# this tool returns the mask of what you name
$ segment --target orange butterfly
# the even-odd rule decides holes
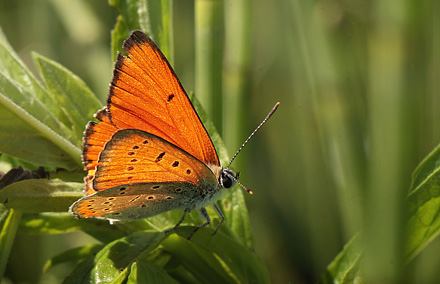
[[[129,56],[118,53],[106,106],[95,115],[99,122],[90,122],[87,126],[83,142],[83,162],[89,175],[85,178],[86,196],[73,203],[69,210],[78,218],[101,218],[113,221],[130,221],[150,217],[177,208],[184,208],[184,214],[174,228],[180,225],[187,213],[196,208],[201,210],[207,221],[194,230],[210,224],[210,218],[204,207],[213,203],[222,220],[218,227],[224,221],[224,216],[215,202],[229,188],[237,182],[238,176],[231,169],[221,167],[214,145],[178,79],[165,57],[153,41],[141,31],[134,31],[124,43],[123,48]],[[277,104],[265,120],[276,110]]]

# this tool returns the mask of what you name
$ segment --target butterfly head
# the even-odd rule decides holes
[[[240,185],[240,187],[241,187],[251,194],[253,194],[253,191],[247,188],[242,184],[238,181],[240,173],[239,172],[235,173],[230,169],[228,168],[222,168],[220,172],[219,178],[219,182],[221,186],[227,189],[233,187],[236,183]]]
[[[239,177],[239,172],[235,173],[231,170],[228,168],[223,168],[221,171],[219,178],[219,182],[221,186],[228,189],[229,188],[233,187],[237,182]]]

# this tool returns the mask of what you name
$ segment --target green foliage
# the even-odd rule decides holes
[[[411,190],[406,200],[405,209],[406,213],[405,236],[405,247],[404,260],[407,264],[440,233],[440,217],[438,213],[440,209],[440,203],[439,199],[440,193],[440,146],[437,146],[420,164],[415,171],[413,175]],[[364,249],[362,244],[359,239],[363,236],[356,236],[345,246],[343,250],[328,267],[327,270],[320,283],[353,283],[360,279],[362,268],[359,263]]]
[[[412,183],[406,205],[407,209],[406,238],[405,257],[407,262],[413,258],[440,233],[440,217],[438,213],[440,209],[440,146],[437,146],[416,169],[413,175]]]
[[[12,208],[27,213],[54,212],[66,212],[66,207],[67,207],[82,196],[81,191],[83,188],[83,183],[73,183],[55,179],[48,180],[44,179],[28,179],[22,181],[16,182],[4,188],[0,191],[0,202],[4,203],[8,208]]]
[[[213,228],[203,228],[189,241],[185,239],[201,221],[198,212],[192,212],[185,220],[184,227],[177,229],[175,233],[167,234],[163,232],[176,224],[181,217],[182,212],[170,212],[141,221],[111,225],[106,220],[76,220],[67,212],[70,205],[82,196],[83,183],[77,181],[80,165],[80,147],[83,128],[97,110],[103,106],[82,80],[61,65],[41,55],[35,53],[32,58],[46,86],[40,84],[3,38],[0,44],[0,108],[0,121],[15,121],[14,125],[0,122],[0,150],[17,159],[51,167],[71,170],[50,173],[51,179],[27,179],[11,183],[0,190],[0,200],[4,205],[2,237],[0,237],[2,268],[6,266],[8,255],[16,232],[28,234],[62,234],[81,230],[99,240],[101,244],[78,247],[62,252],[45,264],[45,270],[62,263],[73,262],[79,263],[64,282],[69,283],[87,282],[94,283],[102,281],[115,283],[151,281],[155,283],[174,282],[248,283],[252,282],[265,283],[269,281],[267,270],[257,255],[249,251],[253,248],[252,234],[242,191],[238,189],[230,191],[220,204],[227,219],[215,236]],[[112,1],[121,13],[113,34],[113,47],[118,46],[132,29],[139,28],[137,17],[138,1]],[[223,161],[227,160],[226,151],[219,135],[194,97],[193,102]],[[163,29],[154,29],[159,39],[169,38],[166,24]],[[207,208],[211,216],[215,216],[213,208]],[[171,7],[164,7],[163,11],[169,13]],[[141,13],[142,18],[149,15],[149,13]],[[148,5],[141,1],[139,5]]]
[[[0,145],[2,153],[27,161],[42,165],[53,166],[71,170],[81,167],[80,157],[80,136],[72,130],[72,126],[67,118],[70,112],[65,113],[62,109],[69,110],[70,106],[66,100],[63,104],[57,104],[52,93],[44,88],[21,61],[4,38],[0,38],[0,64],[1,68],[0,79]],[[78,79],[70,77],[72,87]]]
[[[81,79],[59,64],[41,55],[34,53],[34,60],[44,81],[48,91],[54,101],[60,109],[66,116],[69,121],[68,123],[75,135],[77,141],[81,139],[85,126],[94,113],[93,109],[97,109],[101,107],[101,104],[97,98]]]
[[[324,271],[319,283],[362,283],[374,277],[388,283],[402,283],[399,278],[417,279],[438,262],[440,145],[417,166],[410,182],[410,174],[419,160],[439,142],[438,111],[439,37],[435,35],[434,11],[438,10],[438,2],[400,1],[301,1],[255,2],[230,0],[224,2],[226,26],[224,60],[217,56],[205,64],[223,63],[223,93],[231,94],[223,108],[223,113],[229,120],[222,124],[225,133],[233,133],[226,146],[235,147],[251,127],[245,127],[253,113],[261,113],[275,101],[282,100],[282,105],[265,138],[252,143],[249,167],[237,167],[244,172],[241,180],[252,179],[252,187],[260,187],[253,199],[253,223],[258,252],[265,251],[272,279],[296,282],[292,277],[315,279]],[[218,202],[227,219],[215,236],[210,236],[220,219],[213,217],[213,224],[199,231],[189,242],[185,237],[202,221],[196,211],[188,215],[182,227],[168,236],[162,232],[176,224],[182,213],[177,211],[139,221],[112,225],[102,220],[75,220],[67,211],[69,205],[82,195],[81,135],[85,124],[102,105],[82,80],[59,64],[39,54],[34,54],[33,58],[40,80],[29,70],[0,31],[0,145],[2,169],[23,165],[26,169],[44,165],[51,179],[26,180],[11,184],[0,191],[0,225],[0,272],[2,276],[16,235],[61,235],[84,232],[99,242],[75,247],[53,255],[44,268],[48,273],[66,264],[76,263],[76,268],[67,272],[65,282],[96,282],[99,278],[115,283],[228,283],[269,282],[268,271],[254,251],[254,240],[242,190],[236,188]],[[110,4],[118,11],[118,18],[112,34],[111,51],[113,58],[132,29],[141,29],[149,33],[172,62],[174,37],[178,47],[176,61],[185,53],[193,60],[187,33],[173,32],[170,1],[110,0]],[[214,142],[223,165],[229,160],[219,135],[203,110],[194,97],[194,104]],[[20,22],[11,24],[12,33],[18,35],[14,43],[28,40],[32,33],[30,26],[20,28]],[[195,11],[192,1],[175,1],[175,19],[189,18],[180,11]],[[51,56],[67,45],[56,41],[57,51],[40,46],[41,53]],[[191,66],[177,62],[177,71],[193,72]],[[94,65],[94,55],[87,57],[87,68]],[[29,53],[26,45],[19,53],[24,58]],[[247,17],[237,14],[240,9],[248,12]],[[247,76],[256,80],[253,85],[246,82]],[[215,210],[208,208],[209,215],[215,216]],[[432,270],[430,274],[438,278],[438,272]],[[58,53],[59,61],[67,53]],[[324,269],[328,262],[336,253],[334,260]],[[245,98],[235,94],[245,91]],[[432,258],[423,258],[430,251]],[[231,31],[237,34],[231,41]],[[337,253],[347,239],[347,244]]]

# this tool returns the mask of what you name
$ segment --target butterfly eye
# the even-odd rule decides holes
[[[231,178],[225,175],[223,175],[221,179],[222,179],[222,181],[223,187],[228,188],[232,187],[233,182]]]
[[[223,169],[219,178],[219,181],[221,185],[225,188],[231,188],[235,183],[238,176],[238,174],[236,177],[233,171],[229,169]]]

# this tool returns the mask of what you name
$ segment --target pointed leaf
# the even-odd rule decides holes
[[[440,146],[438,146],[422,161],[413,174],[413,180],[410,193],[407,199],[406,250],[405,254],[408,261],[418,254],[430,241],[438,235],[440,231],[440,216],[438,213],[440,210]]]
[[[168,283],[173,284],[173,283],[177,284],[178,282],[168,275],[163,269],[148,261],[141,259],[133,264],[131,267],[130,273],[126,284],[149,283]]]
[[[68,118],[77,137],[80,142],[85,126],[92,117],[96,110],[102,107],[102,104],[85,84],[81,79],[59,64],[41,55],[34,53],[33,55],[36,64],[52,97],[56,100],[58,106],[61,108]]]
[[[176,228],[176,232],[180,237],[172,235],[162,243],[164,249],[176,257],[179,263],[204,283],[269,283],[269,274],[260,258],[237,240],[226,235],[221,232],[212,235],[213,230],[206,228],[197,232],[189,242],[186,238],[193,229],[190,227]]]
[[[102,244],[92,244],[84,246],[75,248],[74,248],[67,250],[48,260],[44,266],[43,271],[45,272],[50,268],[55,265],[67,262],[71,262],[73,261],[77,262],[86,258],[96,253],[104,247],[104,245]]]
[[[41,179],[30,179],[14,183],[0,190],[0,202],[4,203],[9,208],[13,208],[27,213],[50,212],[67,212],[68,207],[76,200],[82,196],[83,183],[66,182],[56,179],[51,180]]]
[[[110,0],[109,3],[117,9],[119,13],[118,19],[114,29],[112,32],[112,57],[114,62],[116,58],[117,51],[122,51],[122,44],[123,42],[133,30],[137,30],[140,29],[139,21],[138,16],[138,11],[139,7],[138,0]]]
[[[3,224],[0,234],[0,279],[3,276],[7,263],[9,256],[15,237],[17,230],[22,214],[20,211],[13,210],[9,210],[8,216]]]
[[[94,256],[93,261],[89,259],[79,265],[66,280],[65,283],[95,283],[99,282],[104,283],[109,283],[119,278],[121,273],[125,277],[130,270],[130,266],[141,256],[147,254],[157,247],[161,241],[165,238],[165,234],[161,232],[139,232],[112,242]]]
[[[68,127],[69,124],[66,116],[57,105],[53,97],[46,91],[38,80],[34,76],[24,64],[12,48],[4,37],[0,37],[0,73],[16,86],[21,92],[8,93],[0,89],[1,94],[2,93],[16,104],[24,109],[33,116],[57,133],[61,135],[71,142],[75,142],[72,138],[73,134]],[[0,82],[0,87],[2,87],[2,82]],[[45,111],[40,111],[42,107]]]
[[[81,152],[79,147],[75,146],[61,136],[56,133],[43,121],[38,120],[33,114],[28,112],[29,109],[36,113],[49,111],[29,94],[21,93],[25,91],[20,88],[0,73],[0,151],[12,156],[41,165],[50,165],[64,168],[72,170],[81,166],[80,156]],[[19,105],[9,98],[12,97],[17,101],[21,101]],[[14,121],[14,123],[9,122]]]
[[[360,236],[356,235],[345,245],[343,249],[327,268],[327,270],[321,278],[318,284],[333,284],[352,283],[356,283],[355,278],[359,280],[360,266],[360,261],[362,254],[362,250],[360,240]]]
[[[172,5],[170,0],[163,1],[151,0],[140,0],[138,12],[139,16],[139,21],[141,29],[151,37],[159,47],[172,66],[173,65],[172,20]]]

